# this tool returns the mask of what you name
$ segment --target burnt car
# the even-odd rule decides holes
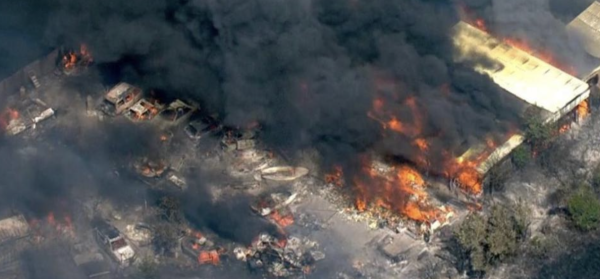
[[[129,266],[133,261],[135,256],[135,252],[127,240],[119,230],[104,220],[96,219],[94,222],[94,234],[95,238],[101,247],[116,261],[123,266]]]
[[[139,88],[125,82],[121,82],[108,91],[98,109],[107,115],[114,116],[120,114],[133,105],[139,101],[142,97],[142,90]]]
[[[168,107],[160,113],[161,126],[168,127],[177,126],[186,122],[190,118],[193,113],[197,111],[197,106],[188,103],[178,99],[170,103]]]
[[[197,141],[205,137],[218,134],[222,131],[223,127],[216,119],[210,116],[205,116],[195,115],[190,118],[190,122],[185,126],[184,131],[189,138],[195,141]]]

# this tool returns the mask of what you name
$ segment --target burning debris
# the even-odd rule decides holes
[[[193,258],[197,260],[198,264],[203,265],[212,265],[216,266],[221,264],[221,257],[225,255],[228,252],[225,248],[217,246],[211,241],[206,238],[201,232],[197,232],[189,236],[183,238],[182,243],[182,249],[184,253]]]
[[[133,166],[136,172],[141,175],[148,178],[157,178],[162,176],[169,167],[163,160],[151,160],[148,158],[143,158],[133,163]]]
[[[297,193],[292,194],[288,195],[281,193],[273,193],[257,200],[256,204],[251,207],[253,211],[262,216],[266,217],[270,220],[280,228],[282,229],[287,227],[294,223],[294,218],[290,208],[289,207],[294,201],[297,197]]]
[[[63,72],[67,75],[76,75],[82,73],[89,66],[94,62],[94,60],[86,44],[81,44],[78,51],[71,50],[66,52],[62,57],[60,62],[60,66]]]
[[[324,254],[316,249],[320,248],[317,243],[306,239],[301,240],[295,237],[283,238],[279,239],[269,234],[264,233],[259,235],[249,248],[239,247],[235,248],[233,252],[237,259],[248,263],[248,267],[253,270],[265,270],[272,275],[276,277],[287,277],[291,276],[311,273],[315,263],[325,258]]]
[[[164,109],[164,105],[160,103],[156,100],[152,101],[144,99],[141,99],[136,103],[129,107],[124,113],[125,116],[132,121],[136,122],[137,121],[152,120],[156,116]]]
[[[19,101],[11,107],[7,108],[0,116],[0,128],[8,135],[16,135],[28,129],[36,129],[38,124],[54,116],[55,113],[53,109],[49,107],[46,103],[37,98],[29,99],[30,98]]]

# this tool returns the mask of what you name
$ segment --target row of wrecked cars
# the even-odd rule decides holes
[[[113,116],[122,115],[134,122],[151,121],[155,122],[161,128],[166,129],[183,126],[184,133],[192,140],[197,141],[208,136],[227,135],[222,142],[222,147],[226,149],[245,149],[254,147],[255,132],[242,132],[238,129],[221,125],[215,116],[200,111],[198,104],[192,101],[185,101],[178,99],[166,105],[154,97],[145,97],[142,89],[125,82],[121,82],[108,91],[99,105],[97,109],[107,116]]]
[[[257,151],[257,138],[260,130],[258,125],[244,129],[222,125],[215,117],[200,111],[197,104],[191,101],[176,100],[167,105],[163,104],[155,98],[145,97],[142,89],[122,81],[107,92],[97,109],[107,116],[113,116],[122,115],[134,122],[147,122],[151,121],[164,131],[160,141],[168,141],[179,128],[194,144],[207,137],[220,138],[220,147],[226,152],[234,152],[245,170],[241,172],[255,171],[259,176],[258,180],[265,179],[279,181],[289,181],[294,180],[307,174],[308,170],[304,168],[283,166],[270,167],[264,159],[266,152]],[[183,190],[187,185],[184,178],[173,170],[165,160],[160,159],[140,158],[132,164],[137,173],[146,178],[165,178]],[[258,166],[249,166],[256,162],[260,162]]]

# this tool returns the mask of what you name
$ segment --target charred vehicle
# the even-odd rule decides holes
[[[123,266],[127,266],[131,264],[135,256],[135,252],[126,239],[118,229],[103,220],[94,220],[94,235],[100,246],[116,261]]]
[[[99,108],[99,110],[110,116],[118,115],[122,113],[137,102],[142,98],[142,90],[139,88],[124,82],[121,82],[109,90]]]
[[[198,141],[203,138],[209,136],[218,134],[222,131],[223,127],[215,118],[208,116],[202,116],[196,114],[191,117],[189,123],[185,126],[184,131],[188,137],[194,141]]]
[[[196,106],[188,103],[178,99],[168,105],[168,107],[160,113],[160,125],[164,127],[164,128],[176,126],[186,122],[197,110]]]
[[[150,120],[154,119],[164,108],[164,105],[163,105],[157,101],[153,100],[141,99],[136,103],[128,108],[124,113],[127,118],[135,122],[139,121]]]

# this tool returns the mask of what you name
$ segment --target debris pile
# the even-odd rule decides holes
[[[261,216],[266,217],[270,220],[280,228],[285,228],[289,226],[294,223],[294,218],[291,210],[289,206],[297,197],[296,193],[289,195],[281,193],[272,193],[272,194],[265,196],[261,198],[252,206],[252,210]]]
[[[152,178],[161,177],[164,172],[168,169],[168,164],[161,160],[151,160],[148,158],[143,158],[133,163],[134,168],[137,173],[145,177]]]
[[[28,129],[36,129],[38,124],[54,116],[55,111],[44,102],[37,98],[30,99],[28,98],[15,102],[12,106],[5,109],[0,115],[0,129],[4,130],[6,134],[11,136],[19,134]]]
[[[279,239],[264,232],[255,240],[249,248],[238,247],[234,249],[235,257],[239,260],[247,262],[249,268],[253,270],[264,270],[276,277],[286,277],[310,273],[315,263],[325,258],[325,256],[322,252],[317,250],[319,248],[316,242],[305,239],[301,239],[294,237]]]
[[[181,246],[184,253],[193,258],[197,260],[198,264],[203,265],[220,265],[221,259],[227,252],[225,248],[215,245],[215,243],[209,240],[200,232],[195,232],[192,236],[184,237]]]
[[[94,60],[86,44],[81,44],[78,51],[73,50],[65,52],[60,62],[60,68],[62,68],[63,73],[67,75],[76,75],[82,73]]]

